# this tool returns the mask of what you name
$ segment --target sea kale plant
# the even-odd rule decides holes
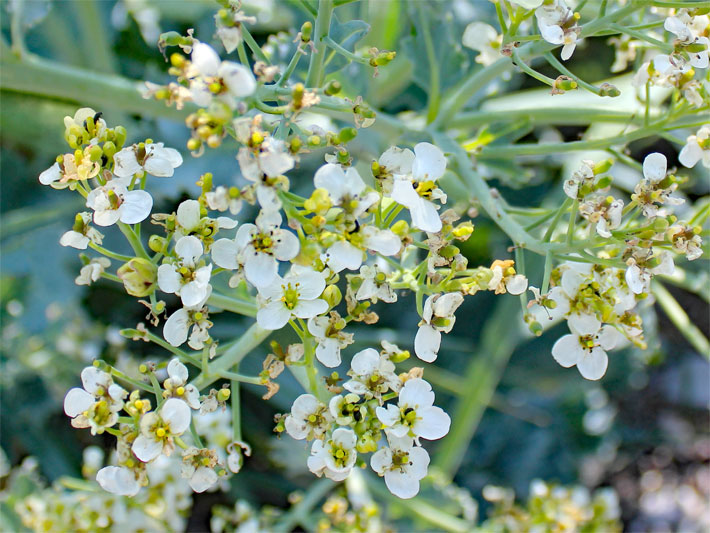
[[[537,337],[561,320],[569,328],[541,358],[553,357],[562,372],[602,381],[620,347],[647,347],[641,311],[656,299],[699,351],[707,353],[707,342],[658,278],[683,281],[689,261],[702,260],[710,206],[706,196],[710,163],[709,7],[702,2],[667,0],[497,0],[490,2],[402,2],[397,22],[410,37],[365,47],[358,44],[369,28],[368,21],[343,19],[352,0],[301,0],[302,25],[258,43],[249,31],[255,22],[253,2],[218,0],[212,30],[162,33],[158,41],[171,82],[143,84],[146,104],[182,115],[190,136],[185,146],[168,146],[158,138],[139,138],[103,110],[83,107],[64,119],[65,149],[38,178],[59,195],[80,195],[85,206],[67,225],[59,245],[78,249],[83,263],[75,283],[88,286],[100,279],[114,282],[148,309],[146,322],[121,324],[123,337],[160,346],[166,357],[119,367],[99,358],[81,372],[81,384],[65,393],[64,410],[75,429],[113,438],[114,451],[87,477],[109,493],[148,502],[146,494],[167,483],[155,465],[176,457],[182,468],[169,483],[198,492],[225,488],[251,455],[262,453],[242,437],[242,414],[254,406],[240,404],[240,383],[264,386],[264,401],[279,393],[280,383],[290,372],[303,389],[272,423],[284,446],[308,447],[307,467],[314,477],[343,482],[348,499],[328,498],[320,526],[374,530],[381,513],[369,493],[383,495],[379,482],[398,499],[416,498],[427,476],[452,476],[468,439],[466,409],[447,413],[440,406],[427,374],[462,307],[479,305],[483,291],[517,301],[500,334],[522,328]],[[287,530],[304,521],[308,510],[335,486],[315,483],[293,512],[258,515],[243,504],[214,511],[213,528]],[[159,212],[151,193],[156,183],[171,179],[188,158],[196,158],[193,188],[172,212]],[[479,222],[489,219],[509,240],[493,263],[473,264],[465,251],[476,244]],[[591,80],[584,68],[588,41],[600,41],[615,51],[614,65]],[[520,195],[542,165],[560,168],[560,180],[547,198]],[[417,514],[433,527],[457,531],[473,527],[470,515],[423,509]],[[419,318],[393,337],[378,325],[384,315],[402,313],[411,301]],[[211,150],[231,150],[239,177],[230,183],[209,166]],[[263,342],[270,346],[261,374],[244,374],[239,365]],[[394,103],[406,68],[413,70],[422,98]],[[235,338],[222,336],[212,322],[218,314],[248,326]],[[111,232],[125,236],[130,254],[107,248],[104,235]],[[454,22],[475,7],[495,15],[460,27]],[[43,66],[14,41],[18,63]],[[363,91],[369,77],[380,91]],[[654,142],[665,150],[638,151]],[[565,134],[570,125],[581,137]]]

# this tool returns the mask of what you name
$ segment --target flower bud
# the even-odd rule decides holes
[[[312,147],[316,147],[321,145],[322,141],[321,137],[317,135],[312,135],[308,137],[307,141],[309,146]]]
[[[618,97],[622,92],[615,86],[609,83],[605,82],[599,86],[599,95],[602,97]]]
[[[606,159],[598,162],[594,164],[593,171],[594,175],[602,174],[610,170],[614,163],[614,161],[611,157]]]
[[[541,324],[534,320],[529,322],[528,327],[531,333],[535,335],[536,336],[541,336],[543,332],[543,328]]]
[[[332,308],[336,307],[342,300],[342,294],[339,288],[335,285],[328,285],[324,291],[322,297],[329,305]]]
[[[563,92],[576,89],[577,87],[577,82],[567,76],[561,75],[554,81],[553,89]]]
[[[399,220],[391,226],[391,231],[397,235],[401,237],[407,235],[409,232],[409,227],[408,223],[404,220]]]
[[[384,66],[390,63],[396,56],[396,51],[382,51],[377,54],[371,61],[371,65],[374,59],[374,66]]]
[[[342,85],[337,80],[332,80],[325,86],[324,91],[326,95],[331,96],[338,94],[342,90]]]
[[[447,245],[439,251],[439,255],[447,259],[450,259],[460,252],[460,249],[454,245]]]
[[[667,219],[661,217],[657,217],[653,222],[653,229],[657,232],[662,232],[666,230],[669,226],[669,223]]]
[[[119,125],[114,128],[114,142],[117,148],[121,148],[124,144],[127,137],[127,132],[124,127]]]
[[[299,152],[303,144],[302,140],[298,137],[293,137],[290,141],[290,148],[289,148],[291,153],[295,154]]]
[[[151,250],[157,253],[161,253],[166,250],[167,242],[166,238],[158,235],[152,235],[149,239],[148,245]]]
[[[118,269],[117,274],[122,281],[128,294],[138,297],[145,297],[152,293],[155,289],[157,278],[157,266],[149,260],[142,258],[133,258]]]
[[[354,139],[357,135],[357,130],[351,127],[347,127],[342,129],[338,134],[336,140],[337,144],[344,144]]]
[[[404,361],[410,357],[411,355],[409,351],[407,350],[402,350],[398,352],[391,355],[390,356],[390,360],[394,363],[400,363]]]
[[[332,206],[329,194],[327,190],[323,188],[316,188],[310,196],[304,203],[304,208],[311,212],[318,213],[326,213]]]
[[[612,181],[612,180],[611,176],[605,176],[601,178],[600,178],[593,188],[596,190],[602,190],[607,188],[611,185]]]
[[[311,39],[312,32],[313,26],[310,21],[305,21],[301,27],[301,41],[304,43],[308,43]]]
[[[221,388],[217,393],[217,400],[220,402],[225,402],[230,399],[231,394],[231,390],[228,388]]]

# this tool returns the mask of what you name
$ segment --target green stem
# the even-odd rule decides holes
[[[567,233],[566,240],[567,245],[570,246],[573,244],[575,227],[579,205],[578,200],[574,200],[570,213]]]
[[[543,108],[527,109],[476,111],[460,113],[446,125],[452,128],[473,127],[499,122],[513,122],[524,121],[536,124],[581,125],[600,122],[640,124],[642,120],[637,117],[635,113],[602,109],[581,109],[566,107],[556,107],[552,108],[542,107]]]
[[[303,525],[303,522],[320,501],[335,487],[335,482],[327,478],[323,478],[312,483],[303,498],[297,503],[283,516],[278,521],[273,528],[273,533],[289,533],[298,525]]]
[[[201,448],[205,447],[204,446],[201,439],[196,430],[194,423],[194,418],[192,418],[190,422],[190,431],[196,446],[196,447]]]
[[[121,335],[128,338],[139,337],[154,343],[169,351],[178,357],[183,362],[187,362],[199,368],[200,366],[200,360],[177,347],[171,345],[160,337],[149,331],[139,331],[135,329],[128,328],[120,331]]]
[[[144,248],[142,243],[139,238],[134,231],[130,226],[119,221],[117,224],[120,230],[124,235],[128,241],[137,257],[140,257],[145,259],[150,260],[150,258]]]
[[[145,391],[149,392],[153,392],[153,388],[144,383],[134,379],[128,376],[124,373],[111,366],[110,369],[110,374],[118,379],[130,384]]]
[[[691,321],[686,312],[666,288],[661,283],[654,281],[651,287],[651,291],[658,303],[671,321],[693,347],[704,357],[710,360],[710,344],[708,340],[697,326]]]
[[[93,242],[89,242],[89,246],[96,251],[107,257],[120,261],[127,262],[133,259],[133,256],[128,256],[121,254],[116,253],[106,249],[101,246],[96,244]]]
[[[285,87],[288,80],[295,70],[303,54],[300,45],[296,50],[288,65],[280,79],[278,80],[277,87]]]
[[[323,37],[323,41],[326,45],[342,55],[343,56],[348,59],[355,62],[367,65],[369,65],[369,59],[355,54],[346,49],[332,39],[328,36]]]
[[[237,297],[233,297],[221,294],[222,293],[213,292],[207,301],[208,305],[214,306],[230,312],[246,316],[255,317],[257,311],[255,302],[252,300],[245,300]]]
[[[310,61],[305,83],[306,87],[321,87],[324,76],[324,61],[327,50],[327,45],[323,42],[325,37],[329,35],[330,24],[334,7],[333,0],[319,0],[318,11],[315,22],[314,33],[314,44],[316,48],[316,52],[311,55]]]
[[[417,6],[425,47],[429,69],[429,82],[427,112],[427,124],[431,124],[438,116],[440,104],[440,80],[439,63],[436,56],[429,23],[429,19],[427,15],[424,11],[423,3],[418,3]]]
[[[567,76],[575,81],[579,86],[588,91],[599,96],[601,95],[601,89],[583,80],[574,74],[569,70],[550,52],[546,52],[544,55],[545,60],[559,72],[562,74]]]
[[[200,390],[204,389],[218,379],[221,372],[227,371],[239,362],[269,336],[273,333],[271,330],[265,330],[256,324],[252,324],[240,337],[223,355],[217,358],[210,363],[210,371],[208,375],[202,373],[195,378],[192,383]]]
[[[612,23],[608,27],[613,30],[652,44],[657,47],[666,54],[669,54],[673,52],[673,46],[669,44],[651,37],[644,33],[631,28]]]
[[[232,380],[230,385],[231,395],[232,421],[233,436],[236,441],[242,441],[241,416],[240,389],[240,382],[236,380]],[[238,365],[235,365],[235,369],[238,369]]]
[[[513,54],[514,64],[521,68],[524,72],[541,82],[551,87],[555,87],[555,80],[544,75],[538,72],[526,64],[525,61],[520,58],[518,51],[514,49]]]
[[[249,376],[241,374],[234,372],[224,370],[220,370],[218,373],[220,377],[236,382],[246,383],[258,385],[262,385],[262,381],[261,377],[257,376]]]
[[[269,58],[265,55],[263,51],[244,24],[242,23],[241,27],[240,27],[243,39],[252,51],[257,58],[259,60],[269,65],[271,64]]]

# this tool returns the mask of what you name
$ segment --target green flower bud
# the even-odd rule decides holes
[[[167,246],[167,238],[157,235],[151,235],[148,242],[149,248],[153,251],[157,253],[161,253],[165,251]]]
[[[456,254],[460,253],[460,249],[454,245],[447,245],[442,249],[440,250],[439,255],[440,255],[445,258],[449,259],[453,258]]]
[[[593,168],[593,173],[596,175],[602,174],[610,170],[614,163],[614,161],[611,157],[607,159],[603,160],[596,163]]]
[[[117,151],[116,145],[111,141],[106,141],[103,145],[103,152],[109,159],[113,157],[113,156]]]
[[[354,139],[357,135],[357,130],[351,127],[347,127],[342,129],[338,134],[337,139],[337,144],[344,144]]]
[[[553,89],[563,92],[573,90],[577,88],[577,82],[567,76],[561,75],[554,82]]]
[[[117,274],[122,281],[128,294],[138,297],[144,297],[150,295],[155,289],[157,281],[157,266],[149,260],[142,258],[133,258],[118,269]]]
[[[390,360],[394,363],[399,363],[404,361],[410,357],[411,355],[409,351],[407,350],[403,350],[401,351],[396,353],[390,356]]]
[[[599,95],[603,97],[618,97],[622,92],[615,86],[609,83],[605,83],[600,84],[599,91]]]
[[[230,399],[231,394],[231,390],[228,388],[221,388],[217,393],[217,400],[220,402],[225,402]]]
[[[397,235],[401,237],[407,235],[409,232],[409,227],[408,223],[404,220],[399,220],[391,226],[391,230]]]
[[[342,85],[337,80],[332,80],[325,86],[324,91],[326,95],[331,96],[338,94],[342,90]]]
[[[316,147],[321,145],[322,141],[321,137],[317,135],[312,135],[308,137],[307,141],[309,146],[312,147]]]
[[[324,291],[322,297],[329,305],[332,308],[336,307],[342,300],[342,294],[339,288],[335,285],[328,285]]]
[[[103,155],[103,151],[101,147],[97,145],[92,145],[90,149],[89,150],[89,154],[91,161],[95,162],[100,161]]]
[[[350,160],[350,155],[348,151],[346,150],[338,150],[336,154],[337,160],[342,164],[348,164]]]
[[[610,176],[605,176],[601,178],[600,178],[593,188],[596,190],[600,190],[605,189],[611,185],[612,181],[612,177]]]
[[[125,128],[119,125],[114,128],[114,140],[116,147],[120,148],[123,147],[127,137],[127,132]]]
[[[659,217],[654,220],[653,225],[653,229],[657,232],[661,232],[666,230],[669,226],[668,220],[664,218]]]
[[[301,139],[298,137],[293,137],[290,141],[290,152],[294,154],[298,153],[302,147],[303,144]]]
[[[301,41],[304,43],[308,43],[311,39],[313,26],[310,21],[305,21],[301,27]]]
[[[543,332],[543,328],[541,324],[539,322],[532,320],[528,325],[528,327],[531,333],[532,333],[536,336],[541,336]]]

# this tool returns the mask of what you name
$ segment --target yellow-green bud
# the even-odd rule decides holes
[[[336,307],[342,300],[342,294],[339,288],[335,285],[328,285],[324,291],[322,297],[329,305],[332,308]]]
[[[170,62],[172,66],[178,68],[182,68],[184,67],[186,62],[186,58],[181,54],[177,52],[174,53],[170,55]]]
[[[332,203],[327,189],[321,188],[317,188],[312,193],[310,197],[304,203],[304,208],[311,212],[322,214],[326,213],[332,206]]]
[[[167,240],[166,238],[158,235],[151,235],[148,243],[149,247],[153,252],[160,253],[164,252],[166,250]]]
[[[594,164],[593,171],[594,175],[602,174],[610,170],[614,163],[614,161],[611,157],[606,159],[598,162]]]
[[[149,260],[142,258],[133,258],[118,269],[117,274],[122,281],[128,294],[138,297],[144,297],[149,295],[154,292],[157,281],[157,266]]]
[[[665,218],[659,217],[653,220],[653,229],[657,232],[661,232],[666,230],[669,226],[668,220],[665,219]]]
[[[231,390],[228,388],[221,388],[217,393],[217,400],[220,402],[225,402],[230,399],[231,394]]]
[[[320,146],[322,142],[322,140],[320,136],[316,135],[312,135],[308,137],[307,141],[309,146],[314,147]]]
[[[554,82],[553,88],[563,92],[576,89],[577,87],[577,82],[566,76],[562,75],[557,78]]]
[[[325,85],[324,91],[326,95],[331,96],[338,94],[342,89],[342,85],[336,80],[332,80]]]
[[[401,237],[407,235],[409,232],[409,227],[408,223],[404,220],[399,220],[391,226],[391,230],[397,235]]]
[[[103,152],[108,158],[112,158],[113,156],[117,151],[116,145],[111,141],[108,141],[103,144]]]
[[[124,127],[119,125],[114,128],[114,142],[117,148],[123,147],[124,144],[127,137],[127,132]]]
[[[301,27],[301,41],[304,43],[308,43],[311,39],[312,32],[313,26],[310,21],[305,21]]]
[[[351,127],[347,127],[342,129],[338,134],[337,139],[337,143],[344,144],[354,139],[357,135],[357,130]]]
[[[541,336],[543,332],[543,328],[541,324],[539,322],[532,320],[528,325],[528,327],[531,333],[532,333],[536,336]]]
[[[302,147],[303,144],[301,139],[298,137],[293,137],[290,141],[290,152],[294,154],[298,153]]]
[[[599,86],[599,95],[602,97],[618,97],[622,92],[615,86],[609,83],[605,82]]]
[[[103,155],[103,151],[101,147],[97,145],[92,145],[89,150],[89,154],[91,161],[95,162],[100,161]]]
[[[394,363],[398,363],[402,362],[410,357],[411,353],[407,350],[402,350],[390,356],[390,360]]]
[[[439,251],[439,255],[440,255],[445,258],[449,259],[453,258],[456,254],[460,253],[460,249],[454,245],[447,245]]]
[[[197,151],[201,147],[202,143],[200,139],[194,138],[190,138],[192,139],[189,139],[186,145],[189,150],[192,151]]]
[[[336,156],[337,160],[342,164],[347,164],[350,160],[350,155],[348,151],[343,149],[337,151]]]
[[[595,185],[594,189],[596,190],[600,190],[605,189],[611,185],[612,181],[612,177],[610,176],[605,176],[601,178],[600,178],[596,184]]]
[[[383,51],[378,53],[374,60],[375,66],[384,66],[391,62],[396,56],[396,51]]]

